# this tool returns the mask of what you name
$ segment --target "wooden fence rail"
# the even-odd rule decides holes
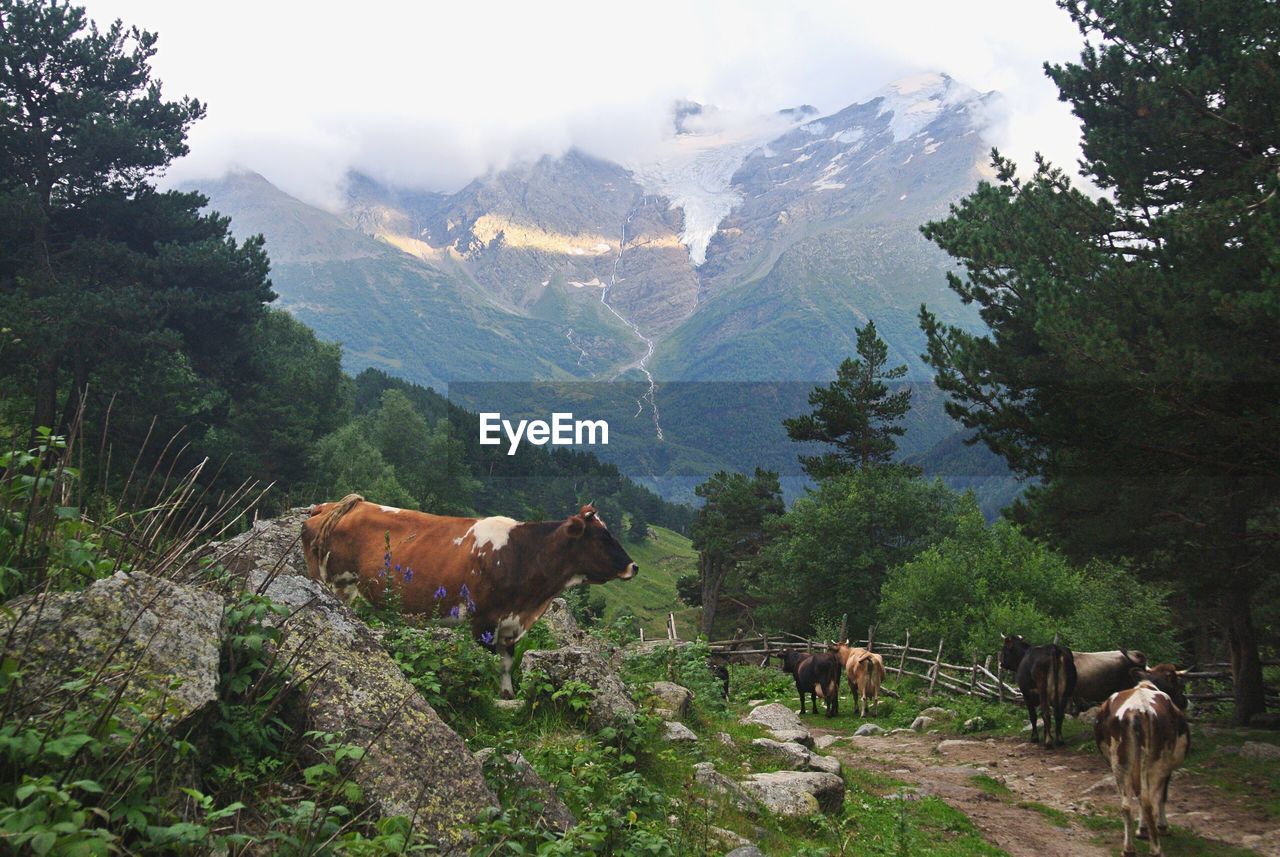
[[[950,663],[942,660],[944,641],[940,640],[936,648],[913,647],[910,631],[902,644],[874,639],[874,629],[868,629],[867,638],[849,641],[851,645],[871,648],[885,658],[885,673],[897,675],[900,680],[909,676],[927,683],[929,696],[940,690],[955,694],[1019,703],[1022,699],[1019,689],[1007,681],[999,665],[999,652],[983,656],[975,650],[969,664]],[[789,650],[820,651],[827,648],[828,642],[811,640],[792,634],[779,634],[738,638],[709,643],[712,653],[720,656],[769,657]],[[1184,674],[1188,682],[1187,699],[1194,701],[1215,701],[1232,699],[1230,664],[1209,663],[1197,666]],[[1266,691],[1269,708],[1280,704],[1280,692],[1268,687]],[[1265,661],[1264,666],[1280,665],[1279,661]],[[924,669],[913,669],[917,664]]]

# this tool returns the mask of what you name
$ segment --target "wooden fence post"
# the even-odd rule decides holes
[[[1005,699],[1005,684],[1003,678],[1003,668],[998,654],[996,657],[996,665],[995,674],[997,679],[998,699],[1000,703],[1004,703]]]
[[[677,641],[678,639],[674,617],[674,613],[672,612],[668,614],[667,629],[668,641]]]
[[[873,625],[868,628],[867,649],[869,652],[873,651],[875,627],[877,627]]]
[[[969,696],[977,696],[978,666],[978,652],[974,648],[972,655],[972,669]]]
[[[905,662],[910,646],[910,633],[909,629],[906,633],[906,638],[900,659],[898,670],[900,682],[904,677],[903,673],[905,666]]]
[[[928,693],[929,697],[933,695],[935,685],[940,671],[941,657],[944,639],[940,639],[935,662],[933,666]]]
[[[835,642],[839,644],[844,642],[847,638],[847,631],[848,613],[843,613],[841,623],[837,638]]]
[[[639,627],[639,637],[641,643],[645,642],[644,631],[643,627]]]

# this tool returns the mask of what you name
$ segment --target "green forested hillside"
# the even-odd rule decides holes
[[[675,612],[681,637],[691,637],[696,626],[691,615],[697,611],[677,600],[676,579],[697,572],[697,555],[688,537],[659,526],[651,526],[649,536],[640,543],[624,538],[624,547],[642,570],[635,579],[628,581],[614,581],[588,590],[591,597],[598,593],[603,597],[605,608],[604,619],[612,620],[628,612],[637,618],[647,637],[663,636],[668,612]]]

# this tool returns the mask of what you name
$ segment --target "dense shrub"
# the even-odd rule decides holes
[[[917,641],[944,641],[948,651],[965,658],[974,650],[990,654],[1000,647],[1000,633],[1019,633],[1034,641],[1050,641],[1056,633],[1064,643],[1077,650],[1138,649],[1157,659],[1175,659],[1178,654],[1162,589],[1142,584],[1127,568],[1096,561],[1077,569],[1048,546],[1023,536],[1015,526],[1002,520],[988,526],[975,510],[961,519],[957,532],[889,573],[881,592],[880,615],[883,638],[900,640],[908,629]]]

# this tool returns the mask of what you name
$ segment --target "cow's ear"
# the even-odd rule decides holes
[[[576,539],[582,536],[585,531],[586,524],[584,519],[581,515],[569,517],[564,523],[563,528],[569,538]]]

